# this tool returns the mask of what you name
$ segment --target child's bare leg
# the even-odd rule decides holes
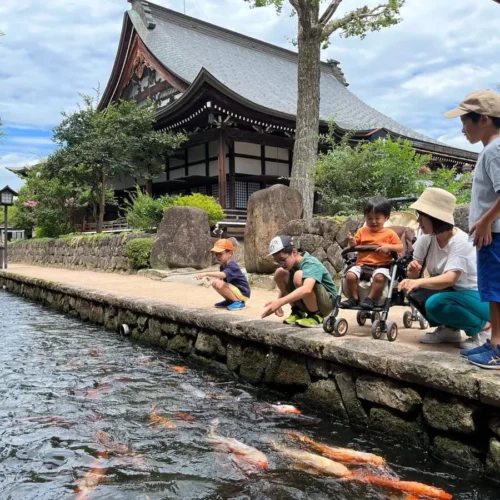
[[[500,344],[500,303],[496,302],[490,302],[491,325],[492,331],[492,335],[491,340],[492,344],[496,346],[496,345]]]
[[[350,272],[349,271],[346,275],[346,280],[347,296],[351,297],[357,301],[359,301],[358,282],[358,278],[354,273]]]
[[[313,313],[318,311],[319,309],[316,296],[313,290],[312,292],[304,296],[302,300],[308,311]],[[294,284],[297,289],[303,285],[303,278],[302,271],[296,271],[294,275]]]
[[[386,277],[382,274],[378,274],[373,277],[370,292],[368,298],[372,299],[373,301],[378,302],[382,296],[384,289],[386,285]]]
[[[218,293],[227,300],[234,302],[239,301],[239,300],[236,296],[229,288],[227,283],[220,279],[218,279],[212,282],[212,286],[217,293]]]
[[[287,270],[282,268],[278,268],[275,272],[274,276],[274,280],[280,292],[280,296],[283,297],[289,294],[288,288],[288,284],[290,277],[290,272]],[[295,301],[289,304],[292,308],[295,304]]]

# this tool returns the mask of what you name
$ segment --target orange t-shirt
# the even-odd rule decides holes
[[[384,245],[382,244],[396,245],[401,244],[401,241],[395,232],[389,228],[384,228],[378,232],[372,232],[367,226],[363,226],[355,235],[355,242],[356,246],[373,245]],[[392,259],[391,255],[373,251],[371,252],[359,252],[357,256],[357,265],[360,266],[364,265],[377,266],[381,266],[388,265]]]

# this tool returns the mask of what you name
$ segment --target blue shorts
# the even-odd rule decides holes
[[[493,302],[500,303],[500,233],[492,233],[493,238],[491,245],[482,247],[477,253],[478,288],[482,302]]]

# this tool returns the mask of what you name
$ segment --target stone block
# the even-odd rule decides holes
[[[267,349],[259,346],[251,346],[244,349],[243,354],[243,360],[240,367],[240,376],[250,382],[255,384],[260,382],[263,378],[265,370],[266,364]]]
[[[197,352],[207,357],[225,360],[227,355],[225,343],[217,334],[213,333],[208,333],[200,332],[197,337],[195,348]]]
[[[322,236],[311,234],[304,234],[294,238],[295,245],[299,251],[303,252],[307,252],[311,254],[318,250],[323,250],[324,240]]]
[[[265,374],[265,382],[272,385],[305,389],[311,382],[310,376],[307,367],[305,358],[301,356],[297,356],[291,353],[287,353],[283,355],[273,352],[267,358]]]
[[[137,326],[140,333],[144,332],[148,327],[148,319],[150,319],[146,316],[138,316],[137,321]]]
[[[343,420],[348,420],[348,415],[338,388],[334,380],[328,379],[311,383],[305,392],[297,395],[296,398],[298,401],[319,409],[328,413],[336,416]]]
[[[191,337],[181,335],[177,335],[170,340],[165,336],[161,337],[168,340],[167,344],[167,348],[169,349],[186,355],[191,353],[193,349],[194,339],[195,338]]]
[[[499,439],[500,439],[500,416],[493,416],[489,421],[489,428],[495,436]]]
[[[335,238],[338,244],[343,248],[347,247],[348,241],[348,234],[352,232],[353,236],[361,224],[361,221],[354,217],[348,217],[342,225],[339,230]]]
[[[323,262],[327,260],[327,254],[323,248],[322,247],[315,249],[312,253],[312,255],[317,258],[320,262]]]
[[[325,240],[328,244],[334,241],[339,230],[339,226],[338,222],[332,219],[328,219],[320,219],[322,227],[322,233]]]
[[[456,207],[454,215],[455,226],[459,228],[464,232],[468,233],[469,229],[469,215],[470,205],[461,205]]]
[[[252,194],[248,200],[247,213],[247,223],[245,229],[245,262],[247,273],[272,273],[277,268],[271,257],[267,257],[269,243],[274,237],[283,232],[290,221],[300,219],[302,215],[302,198],[299,192],[280,183],[267,189],[260,190]]]
[[[314,358],[307,357],[307,364],[310,374],[312,378],[321,379],[327,379],[331,371],[331,367],[326,361]]]
[[[343,259],[341,255],[342,249],[339,244],[336,242],[332,244],[327,248],[327,256],[328,260],[338,273],[342,270],[344,263]]]
[[[237,373],[243,361],[243,353],[244,349],[243,345],[239,342],[230,339],[227,346],[227,366],[229,370]]]
[[[341,395],[343,403],[348,415],[350,422],[355,425],[362,426],[367,426],[368,422],[368,416],[357,396],[356,388],[356,384],[351,373],[346,371],[344,372],[339,372],[334,374],[334,378]]]
[[[287,223],[284,230],[284,234],[292,236],[299,236],[303,234],[308,234],[323,235],[324,228],[321,219],[296,219],[298,220],[293,220]]]
[[[450,464],[462,467],[471,470],[482,470],[482,464],[480,460],[477,456],[477,451],[470,446],[457,440],[442,436],[436,436],[432,448],[432,455],[441,460]]]
[[[178,326],[178,332],[183,335],[193,336],[197,336],[198,332],[198,328],[194,326],[186,325],[182,325]],[[175,323],[169,323],[171,324],[166,323],[166,325],[171,325],[168,327],[172,330],[174,330],[174,325],[177,326]]]
[[[90,311],[89,318],[91,322],[98,324],[103,324],[104,322],[104,310],[102,306],[101,305],[93,304],[90,309]]]
[[[335,279],[337,275],[337,272],[334,266],[327,260],[323,262],[323,264],[329,273],[333,280],[334,279]]]
[[[467,434],[475,433],[474,415],[476,408],[459,400],[460,399],[443,395],[439,397],[426,397],[423,406],[423,414],[425,422],[431,427],[440,430]]]
[[[149,320],[148,327],[150,334],[157,335],[161,335],[162,333],[161,323],[158,319],[154,318],[150,318]]]
[[[500,442],[496,439],[491,439],[489,443],[489,449],[486,462],[486,475],[491,478],[500,481]]]
[[[428,448],[429,444],[429,439],[421,424],[421,419],[411,420],[403,418],[403,414],[397,414],[392,410],[375,407],[369,411],[369,427],[388,435],[395,439],[423,448]]]
[[[493,406],[500,407],[500,377],[495,373],[486,373],[482,372],[478,378],[479,382],[479,398],[482,403],[488,404]]]
[[[406,387],[404,385],[389,379],[383,379],[378,377],[368,376],[360,376],[356,382],[356,389],[358,398],[406,413],[415,411],[422,405],[422,398],[414,389]]]
[[[190,207],[171,207],[165,211],[162,221],[158,229],[157,237],[153,245],[150,259],[151,267],[160,269],[190,267],[197,269],[202,269],[210,265],[210,250],[211,246],[209,221],[207,213],[201,209]]]

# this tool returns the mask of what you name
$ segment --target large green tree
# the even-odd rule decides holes
[[[360,6],[340,17],[333,18],[343,0],[288,0],[298,20],[298,94],[296,130],[291,185],[303,195],[304,217],[312,217],[314,193],[313,169],[316,161],[318,146],[320,90],[320,60],[321,48],[328,46],[331,35],[337,32],[342,37],[358,36],[364,38],[367,33],[397,24],[400,20],[400,9],[406,0],[386,0],[375,7]],[[287,0],[243,0],[255,7],[274,5],[279,13]],[[322,2],[326,5],[325,10],[320,9]],[[351,4],[357,3],[350,0]]]
[[[103,112],[97,109],[98,99],[83,95],[84,105],[72,114],[63,113],[63,121],[54,129],[54,140],[61,148],[48,158],[48,167],[54,175],[61,175],[67,179],[76,180],[86,188],[89,200],[94,209],[97,225],[96,232],[101,232],[106,208],[106,201],[109,196],[108,179],[121,178],[130,175],[145,179],[155,178],[160,172],[161,158],[170,153],[184,141],[185,137],[179,134],[165,133],[154,130],[156,109],[151,103],[139,108],[135,101],[121,101],[108,107]]]

